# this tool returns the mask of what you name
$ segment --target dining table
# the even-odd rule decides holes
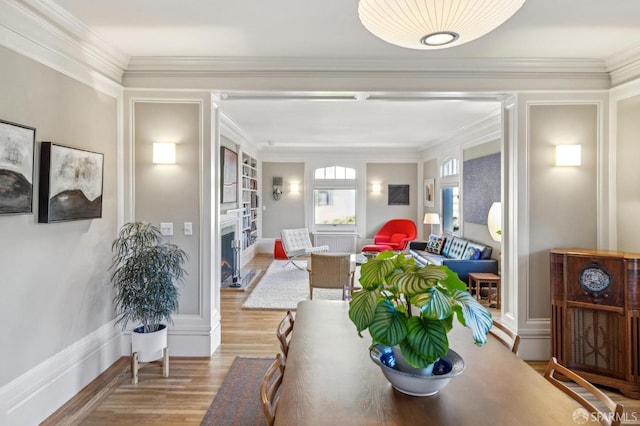
[[[394,389],[368,354],[371,340],[367,330],[360,338],[348,315],[349,303],[345,301],[306,300],[298,303],[275,419],[275,425],[341,425],[436,425],[440,426],[493,425],[553,425],[600,424],[593,418],[578,418],[580,405],[554,386],[490,334],[487,343],[481,346],[475,345],[470,328],[456,324],[448,335],[450,347],[464,359],[464,370],[435,395],[418,397],[404,394]]]

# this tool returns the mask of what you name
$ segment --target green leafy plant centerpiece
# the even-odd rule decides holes
[[[478,345],[486,344],[488,332],[492,325],[492,315],[466,290],[466,286],[449,267],[432,265],[420,266],[416,265],[414,259],[388,251],[362,264],[360,282],[363,290],[353,293],[348,315],[355,325],[360,336],[362,331],[368,329],[374,344],[380,344],[391,347],[398,345],[405,360],[412,366],[418,368],[425,368],[447,354],[449,347],[447,334],[453,328],[453,317],[456,316],[459,322],[472,330],[473,338]]]
[[[176,283],[181,281],[186,273],[183,265],[188,259],[186,252],[174,245],[162,241],[162,235],[158,228],[146,222],[133,222],[125,224],[112,244],[113,257],[111,281],[116,290],[115,303],[117,318],[117,323],[122,323],[123,330],[129,321],[142,323],[145,333],[150,333],[158,330],[162,321],[171,322],[171,314],[177,309],[179,292]]]

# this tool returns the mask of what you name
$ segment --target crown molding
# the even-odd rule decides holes
[[[99,74],[120,85],[124,71],[129,61],[129,57],[113,47],[76,18],[50,0],[0,0],[0,26],[11,36],[3,37],[0,43],[29,56],[38,61],[57,68],[69,67],[78,68],[83,67],[87,69],[86,73]],[[26,48],[27,43],[33,45],[30,49]]]
[[[131,57],[126,73],[149,72],[169,72],[173,71],[196,72],[263,72],[286,71],[291,72],[316,71],[363,72],[369,71],[384,72],[450,72],[519,73],[568,73],[601,75],[607,72],[604,61],[593,59],[527,59],[505,58],[435,58],[422,60],[377,58],[310,57],[174,57],[151,56],[147,57]]]
[[[430,149],[440,146],[447,146],[458,145],[467,147],[501,138],[502,124],[502,118],[500,113],[496,114],[492,114],[470,123],[456,130],[450,134],[437,140],[430,142],[422,151],[423,155]]]
[[[611,84],[613,88],[634,79],[640,77],[640,43],[639,43],[631,47],[609,57],[604,60],[611,77]]]
[[[316,146],[310,147],[297,147],[294,150],[289,147],[275,146],[266,146],[259,149],[260,162],[307,162],[311,159],[334,159],[338,158],[342,161],[359,161],[373,163],[399,163],[404,162],[415,163],[419,162],[418,149],[407,147],[395,147],[391,149],[388,147],[382,148],[378,147],[342,148],[331,147],[325,148]],[[381,148],[385,152],[381,157]]]
[[[593,59],[542,59],[482,58],[417,60],[376,58],[308,57],[160,57],[132,57],[123,78],[191,77],[260,77],[283,78],[301,77],[318,78],[424,78],[445,79],[530,80],[571,80],[595,83],[600,88],[609,88],[609,76],[604,61]]]
[[[223,111],[220,111],[220,133],[238,145],[245,146],[253,149],[257,149],[254,139],[248,134],[232,119]]]

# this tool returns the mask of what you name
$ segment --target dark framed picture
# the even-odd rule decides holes
[[[45,223],[75,220],[101,218],[102,214],[103,178],[103,154],[88,151],[59,145],[49,142],[42,142],[41,151],[39,201],[39,209],[38,222]]]
[[[35,128],[0,120],[0,214],[14,214],[31,213],[33,204],[33,182],[35,135]]]
[[[388,205],[409,205],[409,185],[393,185],[389,184],[388,187]]]
[[[221,191],[222,203],[237,202],[238,157],[237,153],[226,147],[222,147],[221,150],[221,175],[222,186]]]

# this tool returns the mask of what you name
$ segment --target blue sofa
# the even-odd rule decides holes
[[[409,252],[414,258],[419,265],[431,264],[440,265],[445,265],[458,274],[459,278],[463,281],[468,284],[468,274],[475,272],[491,273],[498,274],[498,264],[497,260],[491,258],[492,251],[492,247],[484,244],[455,236],[447,234],[440,236],[431,234],[428,241],[414,241],[409,244]]]

